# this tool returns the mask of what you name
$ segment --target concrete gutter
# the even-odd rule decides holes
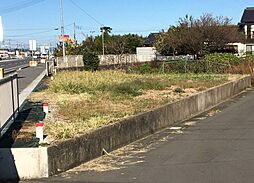
[[[244,76],[241,78],[213,88],[173,103],[168,104],[144,113],[122,120],[117,123],[97,129],[88,133],[75,138],[60,142],[58,144],[47,147],[40,148],[14,149],[0,149],[0,179],[12,179],[16,178],[25,179],[30,179],[47,177],[72,168],[82,163],[98,157],[102,155],[102,150],[105,149],[110,152],[114,150],[169,126],[182,121],[188,119],[205,111],[238,94],[251,85],[251,80],[250,76]]]

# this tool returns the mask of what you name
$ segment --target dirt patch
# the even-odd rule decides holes
[[[201,90],[198,88],[190,88],[182,89],[182,92],[176,92],[176,89],[180,87],[178,86],[172,86],[170,87],[169,87],[164,90],[150,90],[146,91],[141,95],[137,97],[134,98],[137,100],[142,100],[144,99],[149,100],[149,99],[153,100],[157,100],[161,101],[165,99],[165,98],[169,98],[173,101],[178,100],[182,98],[190,96],[199,92]]]

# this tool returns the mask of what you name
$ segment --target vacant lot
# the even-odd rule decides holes
[[[182,98],[189,96],[206,89],[226,82],[239,76],[225,75],[195,74],[151,74],[147,75],[133,74],[129,74],[119,71],[82,72],[60,72],[50,81],[46,81],[47,85],[47,89],[32,93],[30,100],[33,102],[49,102],[51,112],[46,119],[46,133],[55,139],[70,138],[76,135],[84,133],[92,129],[118,121],[120,119],[125,118],[138,113],[143,112],[167,103],[176,101]]]

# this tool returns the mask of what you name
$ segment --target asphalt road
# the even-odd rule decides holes
[[[45,69],[45,64],[38,64],[38,66],[34,67],[28,67],[18,71],[17,74],[18,72],[19,81],[18,79],[19,85],[19,92],[23,91],[26,87],[36,79]]]
[[[5,68],[5,72],[12,71],[17,71],[19,79],[19,92],[23,91],[26,87],[38,77],[45,69],[45,64],[38,64],[38,66],[36,67],[28,67],[29,63],[28,65],[29,59],[27,58],[25,59],[16,59],[5,61],[0,61],[0,67],[1,67]],[[18,68],[22,68],[21,70]],[[11,74],[13,73],[9,73],[7,74]]]
[[[23,66],[27,66],[29,61],[28,59],[15,59],[11,60],[5,61],[0,61],[0,67],[2,67],[6,70],[14,69],[18,69]]]
[[[26,181],[39,183],[52,182],[60,183],[69,182],[77,183],[81,182],[88,183],[129,183],[133,182],[142,183],[235,183],[247,183],[254,182],[254,89],[251,89],[235,98],[215,108],[207,113],[201,115],[181,124],[174,128],[169,128],[141,140],[103,157],[99,158],[94,161],[48,179]]]

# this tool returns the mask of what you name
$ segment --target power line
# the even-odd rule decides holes
[[[49,29],[51,30],[37,32],[24,34],[18,35],[6,36],[10,38],[15,37],[20,37],[29,36],[41,34],[53,31],[53,29]]]
[[[16,5],[11,6],[1,9],[0,8],[0,13],[1,15],[10,13],[21,10],[22,9],[29,7],[42,2],[46,0],[26,0],[21,2],[14,4]]]
[[[145,30],[117,30],[112,32],[116,33],[120,33],[133,32],[139,33],[150,32],[158,32],[162,30],[160,29],[161,30],[157,29],[145,29],[147,30],[143,29]]]
[[[162,30],[160,29],[145,29],[143,30],[120,30],[112,31],[113,34],[118,33],[123,33],[127,34],[129,33],[133,34],[138,33],[148,33],[155,32],[159,32]],[[85,30],[87,31],[79,31],[81,34],[84,33],[88,34],[91,33],[89,34],[94,33],[99,33],[99,31],[97,30],[89,30],[91,31],[87,30],[89,31]]]
[[[92,19],[98,24],[101,26],[103,26],[103,24],[94,17],[91,15],[77,4],[72,0],[69,0],[70,2],[84,13]]]
[[[38,30],[47,30],[50,28],[20,28],[18,29],[6,29],[3,31],[7,32],[5,31],[10,32],[23,31],[28,31],[31,30],[29,31],[33,30],[31,31]]]
[[[77,26],[76,24],[76,29],[81,30],[87,30],[94,29],[98,29],[98,27],[82,26],[77,25],[79,26]]]
[[[53,27],[49,27],[39,28],[40,27],[36,28],[32,27],[28,28],[30,27],[18,28],[10,28],[4,29],[5,33],[6,31],[9,32],[22,31],[37,30],[47,30],[52,29],[57,30],[55,29],[60,29],[60,27],[56,26],[55,27],[51,26]],[[72,23],[65,25],[65,27],[68,27],[73,25],[73,23]]]

